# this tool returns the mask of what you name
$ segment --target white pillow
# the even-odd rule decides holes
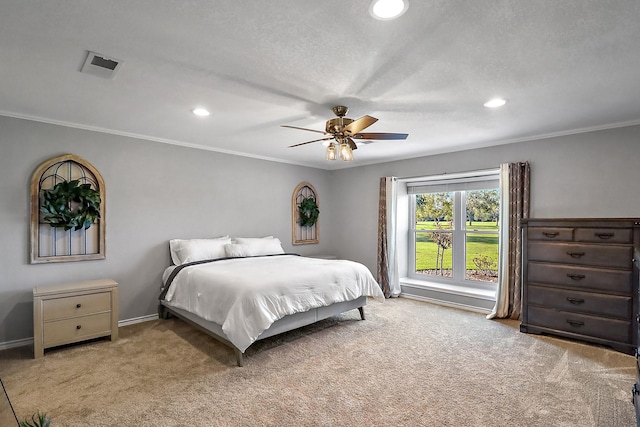
[[[249,256],[248,246],[243,244],[235,244],[226,244],[224,248],[225,248],[225,252],[227,257],[244,257]]]
[[[281,241],[279,239],[272,236],[261,238],[234,238],[232,242],[245,246],[244,250],[245,250],[248,256],[255,256],[279,254],[284,254],[284,251],[281,245]]]
[[[211,239],[187,239],[189,240],[176,239],[170,240],[170,250],[172,261],[175,265],[179,265],[191,262],[212,259],[224,258],[226,254],[224,247],[227,244],[231,243],[231,239],[227,236]]]

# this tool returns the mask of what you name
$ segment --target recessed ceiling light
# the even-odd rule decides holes
[[[500,98],[494,98],[484,103],[483,105],[488,108],[495,108],[500,107],[506,104],[507,100]]]
[[[408,0],[373,0],[370,6],[369,10],[371,15],[375,18],[381,20],[389,20],[394,19],[400,16],[407,10],[408,6]]]
[[[196,108],[192,110],[193,114],[194,114],[198,116],[205,117],[210,115],[210,112],[207,110],[203,108]]]

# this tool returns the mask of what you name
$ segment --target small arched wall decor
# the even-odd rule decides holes
[[[105,186],[102,176],[89,162],[78,156],[71,154],[66,154],[48,160],[39,165],[32,175],[30,190],[30,260],[31,264],[106,259],[105,233],[106,224],[105,219]],[[56,184],[78,180],[80,185],[89,184],[90,188],[100,193],[100,217],[87,228],[65,230],[61,227],[54,227],[48,222],[44,220],[41,208],[43,204],[43,191],[53,189]]]
[[[319,208],[319,201],[317,193],[314,187],[309,182],[301,182],[295,189],[292,196],[292,245],[315,244],[319,243],[319,225],[317,220],[312,226],[304,226],[300,224],[300,207],[304,200],[310,198],[315,201],[315,206]]]

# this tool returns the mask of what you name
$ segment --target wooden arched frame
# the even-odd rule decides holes
[[[72,154],[66,154],[48,160],[39,165],[32,175],[30,189],[30,264],[106,259],[105,231],[106,225],[105,217],[106,209],[105,184],[101,175],[96,168],[83,158]],[[46,190],[54,187],[57,182],[79,179],[81,184],[90,184],[92,188],[100,193],[100,218],[87,229],[65,231],[63,228],[55,228],[43,220],[40,210],[42,203],[42,190]]]
[[[304,227],[299,224],[299,208],[300,204],[304,198],[310,197],[314,198],[317,206],[320,207],[318,195],[314,187],[309,182],[301,182],[295,189],[292,196],[292,245],[312,244],[319,243],[319,220],[312,227]]]

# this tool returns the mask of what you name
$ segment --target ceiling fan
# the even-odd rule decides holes
[[[339,147],[339,156],[342,160],[347,161],[353,160],[352,150],[358,149],[354,140],[405,140],[409,134],[393,133],[362,133],[362,131],[375,123],[379,119],[366,115],[356,120],[345,117],[348,111],[348,107],[342,106],[335,106],[331,109],[337,117],[327,120],[326,124],[325,131],[311,129],[287,125],[281,125],[284,127],[314,132],[330,136],[292,145],[288,148],[296,147],[320,141],[328,141],[332,140],[327,147],[326,156],[326,160],[336,160],[338,156],[337,150]]]

